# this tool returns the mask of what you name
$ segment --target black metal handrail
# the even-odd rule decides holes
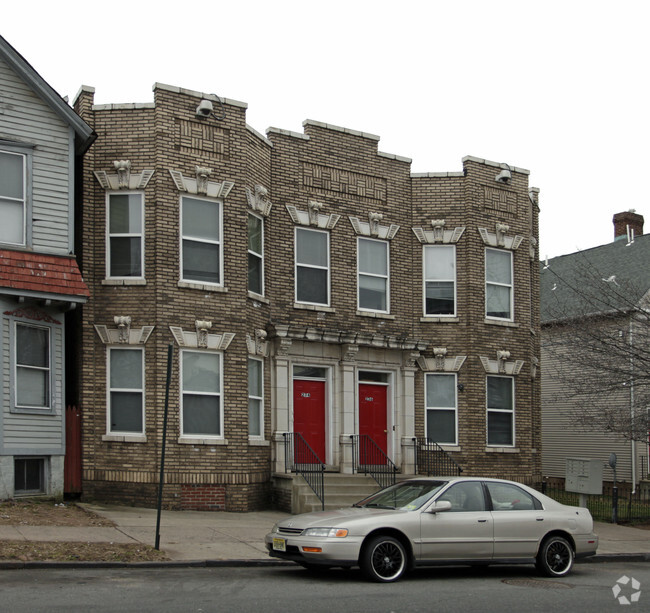
[[[325,465],[300,433],[290,432],[283,434],[284,439],[285,461],[285,472],[294,472],[302,476],[321,502],[321,507],[324,511],[324,475]]]
[[[396,480],[396,474],[398,470],[396,466],[374,440],[368,435],[351,435],[352,447],[353,472],[366,474],[371,476],[382,488],[394,484]]]
[[[436,442],[429,438],[426,438],[420,441],[416,438],[413,438],[416,457],[415,462],[416,468],[419,474],[442,476],[459,476],[463,471],[462,467]]]

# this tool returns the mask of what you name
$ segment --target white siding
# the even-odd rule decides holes
[[[548,366],[549,356],[542,346],[542,357],[541,362],[543,366],[541,379],[542,393],[542,470],[544,476],[565,478],[566,472],[566,457],[575,457],[602,460],[604,465],[603,476],[604,481],[613,481],[613,471],[607,466],[611,452],[617,453],[617,480],[632,482],[632,445],[619,435],[586,429],[571,418],[575,407],[571,399],[562,394],[562,386],[549,373],[553,371]],[[637,481],[641,475],[641,461],[637,458]],[[641,445],[637,445],[637,454],[640,459],[642,454]],[[616,401],[624,404],[627,399],[623,396]],[[607,400],[611,404],[615,400],[610,396]]]
[[[51,453],[61,453],[63,448],[64,426],[64,392],[62,383],[64,379],[63,338],[63,326],[52,326],[51,340],[53,352],[51,378],[53,411],[40,413],[36,411],[28,412],[11,412],[11,397],[9,388],[12,377],[10,359],[11,352],[10,341],[11,319],[3,315],[1,330],[2,358],[2,404],[0,418],[0,453],[12,455],[13,451],[22,454],[30,452],[42,454]],[[0,301],[1,312],[7,311],[8,303]],[[31,321],[24,319],[25,324]],[[63,314],[58,318],[62,320]]]
[[[33,153],[32,200],[32,217],[34,221],[32,239],[33,248],[37,251],[67,254],[70,247],[70,225],[68,220],[70,208],[72,168],[70,152],[71,128],[44,102],[0,59],[0,116],[2,120],[1,137],[35,145]]]

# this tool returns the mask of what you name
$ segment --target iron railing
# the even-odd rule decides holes
[[[398,470],[396,466],[374,440],[368,435],[351,435],[352,447],[353,473],[363,473],[369,475],[383,488],[395,483]]]
[[[416,467],[419,474],[442,476],[460,476],[463,470],[461,466],[436,442],[429,438],[418,440],[420,439],[414,438],[415,460]]]
[[[285,462],[285,472],[294,472],[302,476],[321,502],[321,507],[324,511],[324,475],[325,465],[300,433],[290,432],[283,434],[284,440]]]

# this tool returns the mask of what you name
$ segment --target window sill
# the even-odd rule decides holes
[[[368,311],[363,311],[357,310],[356,315],[358,316],[376,318],[381,319],[394,320],[396,316],[387,313]]]
[[[146,280],[141,278],[106,278],[101,281],[101,285],[112,286],[142,286],[146,285]]]
[[[205,438],[179,437],[177,442],[180,444],[195,445],[228,445],[227,439],[221,438]]]
[[[146,435],[141,434],[123,435],[108,434],[102,436],[102,441],[109,442],[116,442],[139,443],[146,443],[147,439]]]
[[[515,328],[521,327],[517,323],[510,321],[499,320],[487,318],[484,320],[484,324]]]
[[[336,311],[334,308],[322,305],[317,305],[298,303],[293,304],[294,309],[306,310],[322,312],[335,313]]]
[[[458,323],[460,320],[460,318],[455,316],[424,316],[420,318],[420,322],[425,323]]]
[[[493,447],[486,447],[485,450],[486,453],[520,453],[520,449],[513,447],[500,447],[497,446]]]
[[[55,416],[60,415],[60,413],[51,408],[47,407],[42,408],[30,407],[12,407],[9,413],[18,414],[26,414],[46,416]]]
[[[270,446],[270,441],[262,439],[249,437],[249,445],[251,446],[255,446],[266,447]]]
[[[250,299],[266,304],[270,304],[270,300],[267,298],[254,292],[248,291],[247,295]]]
[[[195,289],[203,291],[222,293],[226,293],[228,290],[223,286],[221,286],[196,282],[181,281],[180,280],[177,285],[180,288]]]
[[[461,450],[461,446],[457,445],[443,444],[439,444],[442,449],[447,452],[460,452]]]

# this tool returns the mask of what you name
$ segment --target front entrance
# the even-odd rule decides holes
[[[370,437],[384,454],[388,455],[387,395],[388,386],[384,385],[368,383],[359,383],[358,393],[359,413],[359,433],[364,440],[363,435]],[[360,448],[361,457],[359,459],[361,464],[371,463],[368,457],[362,457],[370,454],[370,448],[366,449],[363,443]]]
[[[300,379],[293,379],[293,431],[300,434],[318,457],[322,463],[326,463],[325,410],[325,381]],[[318,463],[315,458],[305,456],[304,463]]]

